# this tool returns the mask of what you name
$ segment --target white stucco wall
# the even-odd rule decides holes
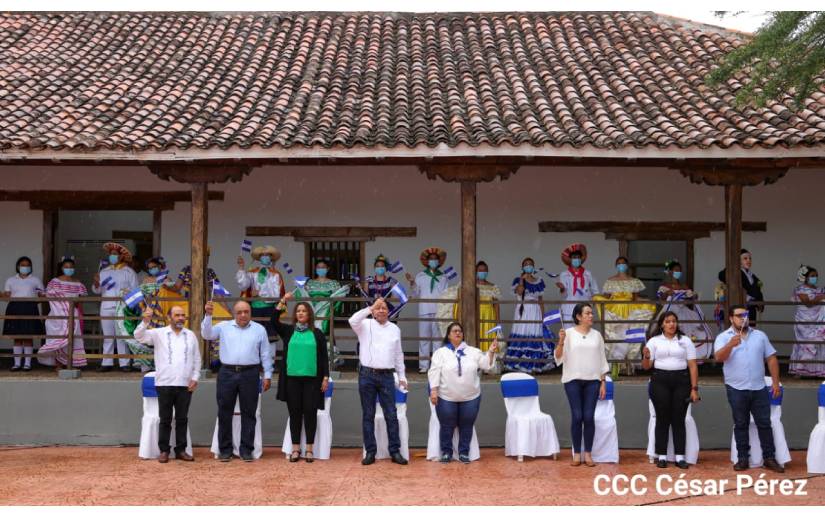
[[[282,167],[260,167],[239,183],[211,185],[212,189],[225,191],[225,201],[210,201],[209,240],[212,250],[211,264],[229,288],[245,226],[264,225],[417,226],[419,236],[414,239],[381,239],[367,243],[367,266],[379,251],[404,262],[408,270],[417,268],[418,252],[427,245],[440,245],[448,250],[448,263],[459,268],[460,198],[458,185],[429,180],[413,167],[378,166],[374,167]],[[601,284],[612,272],[618,244],[599,233],[562,234],[538,233],[539,220],[636,220],[723,221],[723,188],[691,184],[674,170],[639,168],[572,168],[524,167],[507,181],[481,184],[478,189],[478,256],[490,264],[490,280],[506,288],[517,273],[523,256],[532,256],[541,267],[560,271],[559,251],[568,243],[578,241],[588,245],[590,256],[587,264]],[[745,188],[744,220],[767,221],[768,233],[744,233],[743,244],[754,254],[754,270],[764,282],[766,299],[786,301],[795,285],[795,273],[800,263],[825,266],[825,243],[822,239],[818,213],[825,184],[823,171],[793,171],[774,185]],[[0,189],[101,190],[188,190],[186,185],[160,180],[143,167],[5,166],[0,167]],[[14,260],[23,253],[32,256],[36,272],[41,270],[41,212],[29,210],[26,203],[0,203],[0,276],[12,275]],[[189,203],[180,203],[163,217],[162,252],[174,271],[189,262]],[[705,299],[711,298],[717,272],[724,266],[722,232],[695,242],[695,287]],[[303,267],[304,245],[289,238],[255,238],[255,244],[274,244],[299,273]],[[771,308],[768,318],[789,317],[793,312],[788,308]],[[790,329],[771,328],[776,337],[789,338]]]

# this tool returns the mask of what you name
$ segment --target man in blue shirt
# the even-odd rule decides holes
[[[270,390],[273,367],[273,359],[266,330],[262,325],[251,320],[251,306],[243,301],[237,302],[233,308],[234,320],[221,322],[212,326],[213,303],[211,301],[205,304],[205,315],[201,327],[201,336],[207,340],[220,340],[219,356],[221,364],[217,380],[219,461],[230,462],[232,455],[232,421],[236,399],[238,400],[241,414],[241,435],[239,451],[242,459],[248,462],[253,460],[254,439],[261,367],[264,371],[263,392]]]
[[[775,450],[770,418],[770,397],[776,398],[780,396],[779,367],[775,349],[764,332],[748,327],[748,311],[743,305],[735,305],[730,308],[730,317],[731,327],[717,336],[714,345],[715,360],[724,363],[723,371],[728,400],[731,407],[734,424],[734,434],[738,455],[738,460],[733,469],[740,472],[749,468],[749,423],[751,414],[756,425],[764,459],[764,467],[776,472],[784,472],[784,467],[775,461]],[[771,394],[768,391],[764,377],[764,363],[767,363],[772,382]]]

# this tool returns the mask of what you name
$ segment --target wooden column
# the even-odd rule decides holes
[[[742,247],[742,202],[743,186],[739,184],[726,184],[724,188],[725,198],[725,249],[726,289],[726,307],[744,302],[743,291],[740,274],[740,251]]]
[[[461,321],[464,327],[465,339],[468,343],[477,343],[479,338],[478,331],[478,301],[475,265],[477,260],[476,253],[476,199],[477,183],[473,181],[461,181],[461,295]]]
[[[204,316],[204,305],[208,298],[206,280],[206,253],[208,238],[208,202],[207,198],[208,186],[207,182],[197,182],[191,184],[192,201],[191,206],[191,271],[192,281],[189,300],[189,326],[200,338],[200,325]],[[202,355],[206,357],[206,349],[202,349]]]
[[[162,215],[163,211],[159,209],[155,209],[153,212],[153,234],[152,253],[154,257],[161,256],[162,223]]]
[[[43,269],[42,276],[45,284],[55,276],[55,268],[57,264],[55,262],[55,242],[58,219],[57,211],[52,209],[43,209],[43,216],[42,243],[42,251]]]

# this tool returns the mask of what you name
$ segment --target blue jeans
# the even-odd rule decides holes
[[[588,453],[592,451],[595,431],[594,415],[599,393],[600,380],[572,380],[563,384],[571,408],[571,434],[574,452],[582,453],[582,437],[584,440],[584,452]]]
[[[376,397],[381,406],[387,427],[388,439],[388,450],[391,455],[400,452],[400,443],[399,428],[395,403],[395,384],[392,372],[377,372],[368,368],[360,367],[359,372],[359,392],[362,409],[362,430],[365,450],[369,454],[376,454],[377,448],[374,426],[375,417]]]
[[[460,402],[452,402],[438,397],[436,408],[436,414],[438,418],[440,427],[439,435],[441,454],[453,457],[453,438],[456,426],[459,434],[458,451],[459,455],[469,456],[470,445],[473,433],[473,427],[479,411],[481,395],[472,400]]]
[[[222,366],[218,374],[216,388],[216,394],[218,409],[218,442],[221,455],[231,455],[233,451],[232,434],[232,422],[236,400],[238,400],[241,416],[241,430],[239,452],[242,457],[251,455],[254,448],[255,427],[257,423],[256,412],[259,394],[260,376],[258,367],[237,371]]]
[[[738,390],[726,385],[727,397],[731,407],[734,424],[734,436],[737,448],[738,461],[748,461],[750,452],[749,435],[750,416],[751,414],[756,425],[761,447],[763,459],[775,458],[775,449],[770,418],[770,393],[767,387],[760,390]]]

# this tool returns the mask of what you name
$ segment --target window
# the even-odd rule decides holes
[[[654,299],[658,288],[663,281],[666,262],[675,259],[682,265],[682,269],[686,277],[685,281],[689,282],[692,275],[692,241],[682,240],[669,241],[651,240],[637,240],[627,242],[627,256],[632,267],[630,273],[641,280],[645,284],[646,290],[639,294],[649,299]]]

